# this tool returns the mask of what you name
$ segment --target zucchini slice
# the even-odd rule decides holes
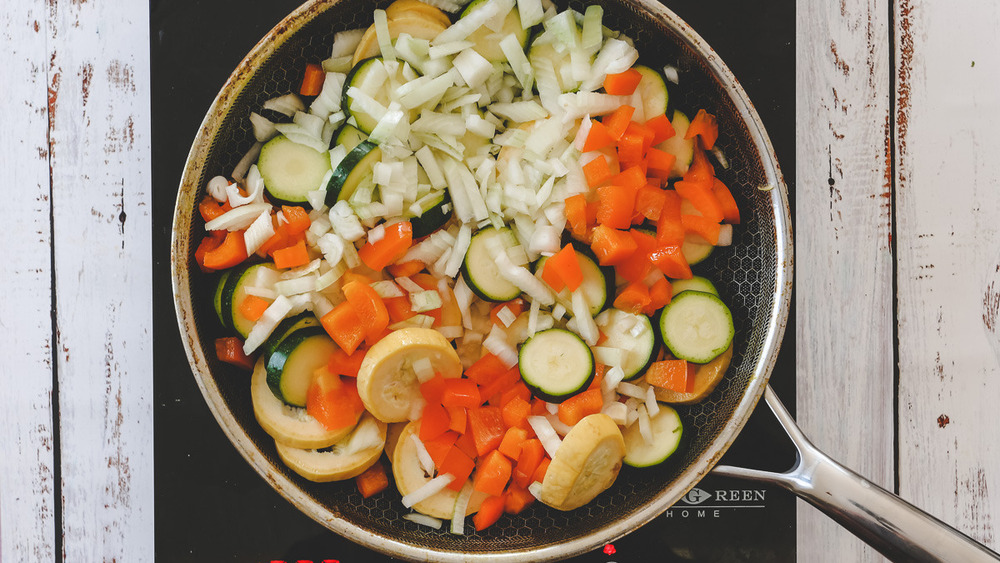
[[[218,280],[215,292],[213,298],[213,304],[217,317],[224,328],[228,329],[232,328],[227,324],[228,315],[223,315],[222,298],[225,286],[226,283],[233,270],[224,270]]]
[[[422,211],[420,215],[415,215],[409,210],[403,215],[411,221],[413,239],[421,238],[444,226],[452,216],[451,198],[447,190],[428,194],[417,201]]]
[[[353,427],[330,430],[325,427],[317,420],[306,413],[305,409],[292,407],[286,404],[274,396],[267,383],[266,360],[262,358],[257,363],[251,379],[251,396],[255,418],[267,434],[274,438],[276,442],[297,448],[324,448],[332,446],[350,433]]]
[[[462,273],[465,280],[471,290],[482,299],[494,302],[505,302],[518,297],[521,293],[520,288],[501,276],[495,260],[490,250],[490,245],[486,242],[493,237],[503,237],[505,248],[517,244],[512,233],[506,229],[496,229],[491,226],[478,231],[471,239],[462,267]]]
[[[699,276],[694,276],[690,279],[682,280],[670,280],[673,296],[684,291],[691,290],[712,294],[718,296],[719,293],[713,283],[705,277]]]
[[[313,313],[307,311],[295,316],[283,319],[276,327],[261,347],[261,356],[266,361],[285,337],[302,328],[321,326],[319,321]]]
[[[523,381],[535,395],[549,402],[559,403],[587,389],[595,375],[595,363],[591,349],[577,334],[564,329],[553,328],[536,333],[522,345],[519,354],[519,367]]]
[[[689,265],[695,265],[705,261],[712,253],[716,247],[697,234],[693,233],[686,233],[684,242],[681,247],[681,251]]]
[[[357,128],[349,124],[345,123],[337,131],[334,135],[331,148],[338,145],[342,145],[348,153],[362,142],[367,140],[369,136]]]
[[[349,88],[354,87],[363,92],[380,104],[383,108],[387,108],[394,94],[394,90],[390,83],[403,84],[407,82],[402,73],[402,65],[398,66],[394,77],[390,78],[382,57],[373,57],[359,62],[346,77],[341,106],[355,119],[357,128],[366,135],[370,135],[382,115],[373,115],[364,109],[349,92]],[[416,117],[416,110],[411,110],[408,115],[410,123]]]
[[[573,241],[574,249],[578,258],[583,276],[583,281],[577,291],[582,291],[585,299],[590,307],[591,314],[595,316],[611,304],[607,296],[614,296],[615,273],[612,267],[600,265],[590,249],[581,243]],[[556,301],[569,311],[572,311],[572,294],[568,288],[564,289],[555,295]],[[540,277],[545,262],[548,257],[542,257],[536,263],[534,269],[536,276]]]
[[[632,380],[643,374],[655,358],[659,350],[659,344],[649,317],[641,314],[633,314],[612,308],[599,314],[595,320],[597,325],[606,338],[605,342],[601,346],[619,349],[623,351],[623,359],[620,366],[625,374],[623,380]]]
[[[660,320],[660,332],[664,343],[675,357],[701,364],[710,362],[729,348],[734,335],[734,327],[731,312],[718,296],[708,293],[688,290],[674,296],[671,302],[663,310]]]
[[[687,171],[693,159],[695,146],[695,139],[683,139],[690,124],[689,118],[681,111],[675,110],[671,119],[675,135],[659,144],[656,148],[674,155],[676,160],[669,176],[673,178],[682,177]]]
[[[315,371],[328,363],[330,356],[339,348],[322,327],[308,327],[296,331],[281,341],[267,360],[267,382],[273,394],[287,404],[300,407],[305,406],[307,393]]]
[[[510,34],[515,36],[522,48],[526,46],[528,38],[528,30],[522,27],[520,21],[520,15],[518,10],[515,6],[507,15],[500,30],[494,31],[485,25],[481,26],[470,34],[466,40],[474,43],[473,49],[484,58],[493,63],[502,63],[507,61],[506,57],[499,45],[500,41]],[[474,0],[461,13],[460,18],[465,17],[477,9],[485,5],[490,0]]]
[[[267,192],[275,198],[285,201],[308,205],[306,194],[320,188],[324,178],[330,170],[330,159],[328,153],[318,151],[311,147],[293,142],[282,134],[265,143],[261,150],[257,164]]]
[[[666,114],[669,102],[669,92],[665,80],[660,72],[643,65],[636,65],[632,67],[642,75],[637,88],[643,103],[643,111],[647,120],[657,116]]]
[[[378,146],[367,140],[360,143],[350,151],[338,165],[330,179],[327,185],[325,202],[328,207],[332,207],[338,200],[348,200],[366,179],[371,180],[375,163],[380,162],[382,157],[382,151]]]
[[[653,466],[661,463],[670,457],[677,449],[681,441],[683,433],[683,425],[677,411],[669,406],[660,404],[658,413],[650,418],[650,427],[652,435],[652,441],[648,444],[639,432],[639,423],[634,423],[623,431],[625,447],[624,463],[630,466],[639,468]]]
[[[256,281],[261,267],[277,272],[272,264],[255,264],[231,271],[229,275],[224,277],[219,290],[217,290],[220,316],[224,326],[234,330],[245,339],[256,322],[248,319],[240,312],[240,305],[246,297],[246,288]]]

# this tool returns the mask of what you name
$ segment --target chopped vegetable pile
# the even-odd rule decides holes
[[[300,90],[268,101],[249,117],[258,141],[229,177],[212,178],[199,208],[207,231],[194,256],[202,271],[219,277],[213,303],[221,324],[235,335],[215,341],[218,359],[249,371],[255,418],[275,440],[279,456],[294,472],[312,481],[354,480],[365,499],[389,487],[383,451],[412,522],[463,534],[467,515],[478,531],[539,501],[562,511],[582,506],[613,484],[623,463],[638,468],[660,464],[677,449],[683,421],[671,404],[695,403],[713,390],[732,358],[733,319],[712,282],[691,270],[717,247],[730,245],[741,212],[707,156],[720,136],[715,116],[699,108],[690,119],[670,103],[668,79],[678,72],[642,66],[631,39],[602,25],[603,8],[593,4],[582,14],[538,0],[475,0],[465,7],[450,0],[397,0],[385,10],[374,10],[372,27],[337,33],[330,58],[303,68]]]

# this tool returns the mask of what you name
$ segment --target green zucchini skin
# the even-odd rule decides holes
[[[576,334],[568,330],[557,328],[551,328],[537,333],[522,344],[519,353],[519,368],[524,382],[534,395],[550,403],[560,403],[585,390],[593,381],[596,371],[596,365],[591,348]],[[555,368],[577,369],[573,372],[561,375]],[[577,345],[578,350],[568,350],[567,344]],[[570,365],[571,361],[579,361],[578,367]]]
[[[607,338],[605,346],[620,348],[631,340],[635,340],[640,337],[648,339],[639,362],[622,366],[625,375],[622,381],[630,381],[641,377],[655,359],[660,349],[660,338],[652,320],[644,314],[633,314],[613,308],[610,308],[600,314],[598,320],[604,315],[608,316],[605,323],[598,322],[598,325]],[[633,317],[638,322],[643,324],[647,330],[635,337],[628,333],[615,330],[617,324]]]
[[[325,151],[319,152],[310,147],[296,143],[284,136],[278,135],[262,146],[257,164],[267,192],[272,199],[297,205],[308,206],[307,193],[317,189],[330,168],[329,154]]]
[[[280,343],[289,335],[298,330],[303,328],[320,326],[319,321],[312,312],[307,311],[297,315],[283,319],[276,327],[272,333],[261,347],[261,357],[267,359],[277,348]]]
[[[273,394],[287,404],[299,407],[305,406],[305,397],[291,397],[287,388],[294,383],[288,380],[294,378],[311,377],[311,372],[306,374],[292,373],[287,364],[292,355],[309,339],[320,336],[330,340],[331,346],[336,346],[322,327],[315,326],[300,329],[287,336],[280,342],[267,360],[266,366],[267,376],[267,383]]]
[[[494,236],[513,236],[507,229],[498,230],[493,227],[487,227],[478,231],[473,235],[461,268],[462,274],[469,289],[481,299],[492,302],[505,302],[516,298],[521,294],[521,290],[516,286],[500,276],[495,267],[495,263],[489,252],[485,237]]]
[[[213,296],[213,303],[216,314],[219,321],[222,326],[227,329],[233,328],[227,322],[228,315],[223,315],[223,296],[226,283],[233,270],[224,270],[221,274],[217,282],[216,289]]]
[[[346,112],[355,117],[357,124],[357,128],[366,135],[371,134],[371,127],[364,126],[369,120],[369,116],[359,117],[357,110],[351,111],[351,104],[353,100],[347,93],[350,86],[356,86],[355,82],[359,80],[359,75],[364,73],[369,65],[376,60],[382,60],[381,57],[376,56],[359,61],[351,70],[346,77],[343,90],[341,106]]]
[[[418,239],[428,235],[444,226],[451,218],[453,214],[450,195],[446,189],[442,194],[442,199],[431,208],[425,211],[418,217],[409,217],[413,231],[412,238]],[[447,205],[448,211],[444,211]]]
[[[588,299],[592,316],[596,316],[603,311],[611,307],[616,290],[615,283],[616,275],[613,266],[601,266],[591,249],[583,243],[570,238],[564,240],[564,244],[568,241],[572,246],[579,257],[589,262],[590,266],[582,266],[585,284],[593,284],[595,291],[599,287],[603,288],[603,298],[592,302]],[[568,310],[572,310],[568,288],[557,294],[557,301]],[[542,257],[533,264],[533,272],[537,275],[544,266],[547,257]],[[601,279],[597,279],[598,274]]]
[[[338,129],[332,137],[330,148],[331,150],[336,146],[341,145],[345,146],[346,150],[350,151],[363,141],[367,140],[368,136],[363,132],[357,128],[349,124],[345,123]]]
[[[242,318],[239,311],[238,293],[249,281],[259,267],[272,267],[265,263],[257,263],[239,267],[228,271],[228,275],[220,279],[220,288],[217,290],[220,316],[223,326],[228,329],[233,330],[245,339],[253,323]]]
[[[359,144],[347,154],[334,171],[327,185],[325,203],[329,207],[333,207],[337,201],[349,199],[363,179],[372,174],[372,169],[375,163],[381,161],[381,149],[373,143],[366,140]]]
[[[675,357],[699,364],[708,363],[726,350],[731,344],[735,334],[731,311],[716,295],[699,291],[687,290],[673,296],[672,301],[662,310],[659,321],[660,335],[663,343]],[[693,320],[701,323],[694,337],[688,328]],[[710,330],[715,331],[710,337],[703,336]]]

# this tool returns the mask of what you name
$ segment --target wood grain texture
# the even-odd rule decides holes
[[[51,74],[46,46],[46,14],[42,2],[22,2],[0,9],[0,47],[5,54],[0,92],[10,110],[4,113],[4,125],[0,130],[0,154],[5,165],[0,166],[0,185],[4,186],[5,202],[10,211],[5,228],[0,231],[0,247],[5,248],[0,265],[0,335],[0,358],[0,383],[4,390],[4,406],[0,410],[0,561],[52,561],[55,557],[56,510],[52,397],[53,380],[52,367],[53,350],[51,308],[49,137],[47,114],[47,90],[59,77]]]
[[[819,448],[884,488],[893,489],[893,303],[891,239],[890,97],[889,8],[886,0],[819,2],[803,0],[797,3],[796,261],[797,413],[798,423]],[[799,503],[797,536],[799,561],[876,561],[882,557],[809,505]]]
[[[996,88],[1000,81],[1000,11],[995,3],[963,3],[956,5],[898,0],[895,5],[897,72],[896,142],[900,429],[899,467],[900,495],[988,545],[997,547],[995,518],[1000,508],[1000,448],[997,444],[997,399],[1000,395],[1000,369],[995,351],[996,289],[1000,235],[996,227],[1000,198],[996,180],[1000,175],[1000,134],[994,126],[1000,113]]]
[[[54,253],[58,348],[59,418],[63,504],[63,545],[66,561],[152,561],[153,524],[151,286],[149,184],[149,112],[148,5],[143,2],[79,1],[49,3],[50,55],[54,72],[62,76],[50,103]]]

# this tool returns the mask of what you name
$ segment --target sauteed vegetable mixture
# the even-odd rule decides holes
[[[671,404],[696,402],[711,392],[727,370],[732,353],[733,318],[710,280],[692,274],[691,267],[731,241],[740,210],[707,156],[720,134],[714,116],[698,108],[691,119],[670,103],[668,81],[677,71],[643,66],[631,39],[602,25],[602,9],[594,4],[582,14],[537,0],[476,0],[464,7],[437,0],[437,7],[415,0],[400,0],[374,13],[371,28],[337,33],[330,58],[304,68],[300,90],[268,101],[250,117],[258,142],[228,178],[213,178],[199,207],[207,232],[195,254],[202,271],[219,277],[213,303],[219,320],[234,336],[216,340],[218,359],[250,370],[254,413],[289,468],[313,482],[354,479],[362,496],[378,494],[389,486],[383,451],[412,520],[462,534],[469,514],[478,531],[539,501],[562,511],[582,506],[613,484],[623,463],[640,469],[662,463],[677,449],[683,433],[681,419]]]

